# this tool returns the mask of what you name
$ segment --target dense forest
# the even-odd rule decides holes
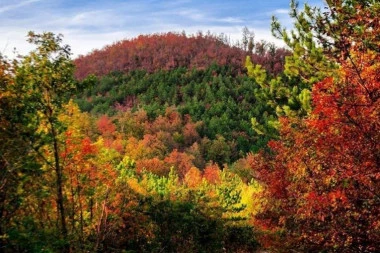
[[[12,61],[0,55],[0,252],[331,252],[380,252],[380,245],[380,27],[380,2],[376,0],[326,1],[325,10],[307,5],[302,10],[295,1],[291,1],[290,14],[294,22],[294,30],[288,31],[273,17],[272,34],[287,44],[287,50],[264,41],[256,42],[253,34],[245,27],[241,42],[233,46],[224,35],[173,33],[142,35],[134,39],[121,41],[72,60],[69,46],[65,45],[61,34],[28,32],[28,41],[36,47],[31,53]]]
[[[243,72],[245,57],[248,53],[259,64],[271,73],[278,74],[282,71],[284,62],[284,56],[288,54],[288,51],[282,48],[277,48],[274,44],[263,41],[257,42],[254,41],[254,33],[245,28],[242,35],[242,41],[236,45],[232,45],[224,34],[216,35],[210,33],[204,34],[200,32],[195,35],[188,35],[184,32],[180,34],[176,33],[170,33],[147,35],[143,35],[131,40],[124,40],[99,50],[95,50],[91,53],[87,55],[78,57],[75,61],[76,68],[75,75],[77,78],[82,79],[91,74],[102,76],[116,71],[126,73],[136,70],[144,70],[149,73],[153,73],[159,70],[172,70],[181,67],[188,69],[204,69],[209,67],[213,63],[224,66],[228,66],[235,72]]]

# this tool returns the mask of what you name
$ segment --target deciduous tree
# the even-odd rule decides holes
[[[310,31],[330,37],[323,45],[325,56],[329,58],[333,57],[340,66],[340,70],[330,77],[325,78],[314,85],[312,93],[313,106],[309,115],[306,119],[288,118],[281,118],[281,141],[270,141],[271,152],[258,157],[253,164],[255,176],[265,184],[265,193],[268,198],[264,209],[258,217],[263,227],[276,230],[281,239],[276,246],[284,250],[294,249],[302,251],[338,251],[375,252],[379,251],[380,227],[378,220],[380,203],[379,193],[380,165],[380,135],[379,92],[380,88],[379,65],[380,55],[378,51],[379,37],[380,22],[376,11],[380,7],[378,1],[328,1],[329,13],[319,15],[307,8],[304,15],[309,15],[316,26],[310,25]]]

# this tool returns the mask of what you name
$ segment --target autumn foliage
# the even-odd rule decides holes
[[[291,1],[291,17],[295,18],[295,31],[287,33],[274,18],[273,27],[276,36],[282,37],[292,51],[291,55],[264,42],[253,44],[253,38],[244,41],[244,47],[231,46],[225,38],[211,35],[157,34],[120,42],[76,59],[78,79],[74,79],[74,65],[69,56],[70,47],[61,45],[62,37],[50,33],[36,34],[30,31],[28,40],[38,47],[29,55],[13,61],[0,57],[0,252],[254,252],[263,250],[273,252],[380,252],[380,18],[380,5],[377,0],[326,1],[327,12],[306,5],[302,12],[295,1]],[[87,77],[91,72],[100,78]]]
[[[267,185],[265,193],[268,201],[263,210],[258,216],[258,223],[267,233],[262,239],[266,242],[271,241],[273,247],[278,248],[286,242],[284,249],[296,249],[301,251],[374,252],[379,251],[380,234],[379,211],[380,147],[379,102],[380,78],[379,53],[371,45],[380,45],[378,39],[367,36],[371,43],[359,42],[357,35],[353,29],[349,37],[343,38],[346,44],[341,50],[337,59],[340,68],[335,78],[329,77],[315,84],[312,91],[313,108],[309,116],[304,119],[290,118],[281,118],[280,141],[270,141],[271,152],[257,155],[253,167],[255,177]],[[365,28],[369,23],[363,23],[362,17],[371,21],[371,34],[379,32],[379,20],[366,15],[349,19],[349,21]],[[344,15],[345,8],[337,4],[335,15]],[[366,8],[357,4],[356,9]]]
[[[100,50],[95,50],[91,53],[87,55],[78,57],[75,61],[76,69],[76,77],[82,79],[91,74],[102,76],[114,72],[121,72],[125,73],[135,70],[144,70],[151,73],[161,70],[172,70],[180,67],[189,68],[204,69],[215,63],[219,65],[227,65],[233,68],[236,73],[244,71],[244,62],[247,52],[239,47],[230,45],[226,38],[209,34],[202,34],[201,32],[196,35],[189,36],[185,34],[170,33],[147,35],[141,35],[134,39],[119,41],[112,45],[107,46]],[[288,55],[288,51],[265,42],[257,42],[257,52],[253,54],[255,62],[261,64],[271,73],[277,75],[282,71],[284,62],[284,56]]]

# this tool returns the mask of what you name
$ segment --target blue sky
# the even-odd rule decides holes
[[[242,30],[245,26],[255,33],[256,40],[266,39],[281,46],[281,42],[277,41],[271,36],[270,29],[271,16],[276,15],[284,25],[291,28],[291,21],[288,16],[289,4],[290,0],[226,0],[222,1],[210,0],[130,0],[126,1],[116,0],[94,0],[90,1],[78,0],[0,0],[0,52],[13,59],[15,46],[18,53],[25,54],[32,48],[25,42],[27,32],[31,30],[37,32],[49,31],[64,34],[64,43],[71,45],[74,56],[87,53],[93,50],[123,39],[132,38],[141,34],[158,33],[171,31],[180,32],[184,30],[189,34],[193,34],[199,31],[205,32],[209,31],[216,34],[224,33],[233,41],[240,39]],[[322,0],[309,0],[308,3],[312,5],[322,5]],[[301,5],[307,0],[299,0]]]

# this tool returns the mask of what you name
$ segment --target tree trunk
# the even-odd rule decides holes
[[[55,131],[54,123],[50,119],[51,132],[53,140],[54,156],[54,164],[56,175],[56,183],[57,197],[57,201],[58,219],[60,220],[61,230],[62,235],[64,240],[65,240],[65,246],[63,250],[65,252],[69,252],[69,247],[67,239],[67,229],[65,215],[64,203],[63,192],[63,180],[62,169],[60,165],[59,154],[59,150],[56,129]]]

